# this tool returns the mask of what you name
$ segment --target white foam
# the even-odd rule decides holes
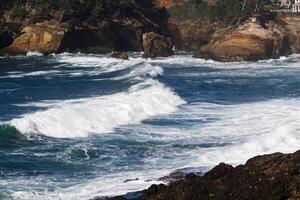
[[[43,54],[37,51],[31,51],[27,52],[26,56],[43,56]]]
[[[217,119],[214,122],[202,124],[189,129],[190,137],[191,141],[208,143],[213,142],[221,142],[231,144],[224,146],[212,148],[208,148],[193,150],[187,154],[193,155],[190,163],[187,163],[187,166],[214,166],[221,162],[225,162],[233,164],[241,164],[253,156],[278,152],[288,153],[293,152],[299,149],[300,137],[300,99],[297,98],[293,99],[282,99],[235,105],[218,105],[212,104],[207,108],[203,107],[200,109],[196,109],[202,105],[190,108],[198,113],[201,110],[203,118],[215,117]]]
[[[111,95],[103,96],[99,97],[76,100],[76,102],[61,102],[57,107],[48,109],[48,110],[25,115],[21,118],[12,120],[10,123],[23,133],[28,133],[43,134],[51,137],[64,138],[85,137],[91,134],[98,134],[112,132],[117,127],[123,125],[140,123],[142,121],[151,117],[159,115],[168,114],[175,111],[178,106],[184,103],[182,99],[169,89],[157,81],[152,80],[148,80],[133,87],[127,92],[123,92]]]
[[[36,71],[25,73],[21,72],[17,73],[18,72],[12,73],[8,73],[9,75],[4,76],[0,77],[1,78],[20,78],[34,76],[40,76],[51,75],[60,73],[60,71],[56,70],[50,70],[48,71]]]
[[[159,177],[167,173],[167,171],[155,172],[152,170],[146,170],[148,171],[115,173],[110,175],[97,178],[69,187],[59,187],[54,191],[50,191],[46,190],[37,184],[31,183],[29,184],[34,184],[35,190],[27,191],[21,190],[13,193],[12,195],[14,199],[31,200],[41,200],[39,199],[48,200],[88,200],[96,197],[100,197],[120,195],[126,194],[126,193],[144,189],[152,185],[161,183],[161,181],[157,181],[157,177]],[[20,185],[22,184],[26,186],[26,181],[21,181],[16,184]],[[125,181],[132,178],[132,181]],[[14,184],[17,183],[13,180]]]

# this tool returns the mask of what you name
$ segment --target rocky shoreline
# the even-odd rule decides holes
[[[172,182],[168,185],[161,184],[159,185],[153,185],[146,190],[128,195],[109,198],[95,198],[92,200],[194,200],[205,199],[222,200],[226,199],[230,200],[243,199],[259,199],[264,200],[268,199],[277,200],[287,199],[294,200],[300,199],[300,150],[290,154],[274,153],[274,154],[258,156],[250,159],[243,165],[239,165],[235,167],[222,163],[217,166],[202,176],[198,176],[193,173],[187,175],[183,177],[177,175],[178,180]]]
[[[68,19],[64,11],[59,11],[51,10],[46,19],[42,18],[37,22],[33,23],[30,17],[21,19],[17,17],[12,17],[14,11],[12,5],[8,4],[2,8],[2,18],[0,15],[0,55],[3,56],[25,54],[30,51],[37,51],[45,54],[67,52],[100,53],[138,51],[144,51],[144,57],[166,57],[174,54],[174,46],[179,50],[192,50],[196,58],[211,59],[224,62],[241,61],[254,61],[266,59],[277,58],[300,52],[299,34],[300,26],[300,16],[296,15],[279,15],[270,12],[266,12],[259,14],[235,24],[224,26],[212,21],[210,22],[189,18],[182,20],[175,20],[171,13],[168,19],[163,13],[161,19],[156,19],[157,15],[177,5],[168,1],[162,1],[156,0],[157,7],[149,9],[143,4],[136,3],[129,8],[132,13],[129,17],[100,20],[81,20],[74,16],[69,16],[72,20]],[[34,5],[27,4],[27,12],[34,14],[37,9]],[[183,3],[179,0],[177,4],[181,5]]]

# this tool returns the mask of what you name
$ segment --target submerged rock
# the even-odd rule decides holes
[[[153,32],[147,32],[149,33],[144,33],[142,37],[143,39],[144,57],[151,57],[149,58],[158,57],[166,57],[174,55],[174,51],[172,49],[173,47],[172,42],[170,38],[167,38],[157,33]]]

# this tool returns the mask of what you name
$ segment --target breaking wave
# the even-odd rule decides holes
[[[90,134],[98,134],[112,132],[116,127],[131,124],[137,124],[144,120],[154,116],[168,114],[175,111],[178,106],[185,102],[171,90],[159,82],[154,80],[149,79],[139,84],[132,86],[128,91],[109,95],[91,98],[81,99],[75,101],[63,101],[57,104],[54,108],[25,115],[19,119],[14,119],[9,123],[23,133],[28,133],[43,134],[47,136],[58,138],[63,138],[86,137]]]

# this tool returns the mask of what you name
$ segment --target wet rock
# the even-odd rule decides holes
[[[128,54],[125,52],[113,51],[115,52],[112,52],[111,56],[114,58],[122,59],[125,60],[129,60]]]
[[[204,167],[199,167],[201,168],[185,168],[176,170],[172,172],[166,176],[159,178],[159,181],[168,182],[168,183],[171,182],[177,181],[183,179],[186,175],[190,174],[194,174],[198,176],[203,176],[203,171],[208,171],[208,168]]]
[[[300,151],[293,154],[285,154],[277,153],[269,155],[259,156],[250,159],[246,164],[235,167],[222,163],[207,173],[202,177],[196,176],[193,174],[187,176],[181,181],[171,183],[169,186],[161,185],[152,185],[144,194],[143,200],[192,200],[207,199],[224,200],[247,199],[259,199],[263,200],[268,199],[276,200],[283,199],[300,199]]]
[[[147,32],[149,33],[144,33],[142,37],[143,39],[144,57],[148,57],[152,58],[157,57],[166,57],[174,55],[174,53],[172,49],[173,47],[172,42],[170,38],[167,38],[157,33],[153,32]]]

